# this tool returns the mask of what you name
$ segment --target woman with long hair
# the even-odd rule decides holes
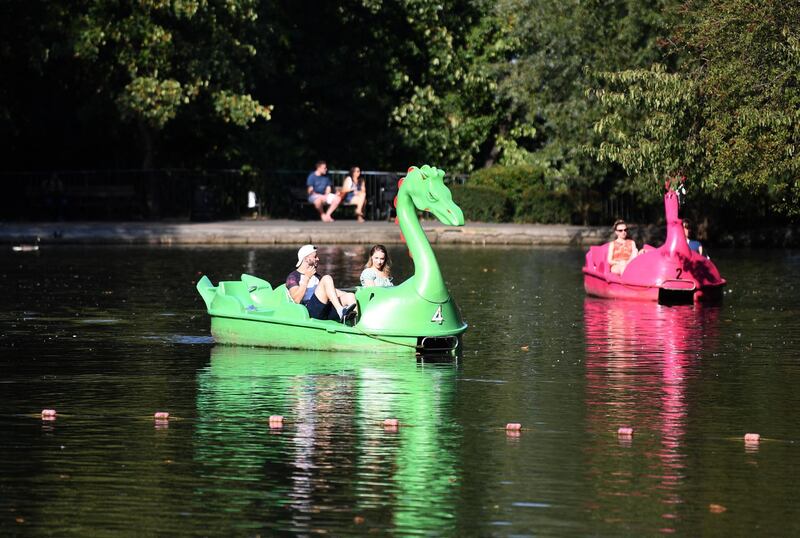
[[[616,235],[616,238],[608,244],[608,250],[607,263],[609,264],[611,272],[620,275],[624,272],[626,265],[639,253],[634,241],[628,238],[628,227],[624,220],[619,219],[615,222],[613,228]]]
[[[384,287],[393,286],[390,267],[390,262],[388,253],[386,249],[383,245],[377,244],[371,248],[368,260],[365,267],[360,276],[361,285],[366,287],[375,286]]]
[[[355,205],[358,222],[365,222],[364,209],[366,202],[366,187],[364,179],[361,176],[361,170],[357,165],[350,169],[349,175],[344,180],[340,194],[343,198],[343,202],[348,205]]]

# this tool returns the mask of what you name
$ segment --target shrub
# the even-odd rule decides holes
[[[539,185],[528,188],[524,191],[520,202],[515,206],[514,220],[518,222],[551,224],[556,223],[570,223],[573,205],[573,201],[568,193],[554,192]]]
[[[467,185],[451,185],[450,189],[455,203],[461,208],[466,220],[486,222],[505,222],[509,220],[511,213],[511,205],[505,193],[498,189],[490,186],[465,184]]]
[[[502,166],[498,165],[476,171],[470,176],[468,184],[492,187],[505,193],[514,205],[519,204],[526,189],[544,184],[544,169],[532,165]]]
[[[568,193],[551,191],[545,184],[545,172],[543,168],[532,165],[520,165],[518,166],[495,166],[477,171],[470,176],[468,185],[472,187],[482,186],[492,188],[506,194],[511,204],[510,213],[516,222],[533,223],[571,223],[573,209],[582,209],[576,198]]]

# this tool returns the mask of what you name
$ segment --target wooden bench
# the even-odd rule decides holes
[[[297,220],[306,219],[318,219],[319,217],[316,209],[312,203],[308,202],[308,195],[306,187],[292,187],[289,189],[290,195],[290,217]],[[348,218],[356,219],[355,204],[348,204],[343,201],[337,208],[333,215],[334,219],[344,216]],[[341,187],[335,187],[337,193]]]

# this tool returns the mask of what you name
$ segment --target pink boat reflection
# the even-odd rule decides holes
[[[674,190],[669,190],[664,198],[667,228],[666,244],[656,248],[646,244],[640,253],[627,266],[621,275],[612,273],[607,262],[608,244],[593,246],[587,252],[583,269],[585,290],[587,294],[599,297],[656,301],[670,304],[720,300],[725,282],[715,265],[706,257],[689,249],[682,226],[682,221],[678,216],[678,196]]]
[[[587,296],[584,302],[584,319],[586,354],[585,400],[588,432],[598,441],[587,446],[587,456],[596,486],[595,511],[607,518],[633,522],[632,512],[660,512],[663,525],[641,534],[676,532],[684,501],[688,432],[691,409],[696,408],[698,395],[688,389],[697,386],[701,377],[703,356],[714,352],[719,344],[719,307],[696,305],[664,306],[635,301],[607,301]],[[617,435],[616,448],[612,448],[610,440],[621,427],[632,428],[632,436]],[[620,497],[629,497],[628,503],[620,503]]]

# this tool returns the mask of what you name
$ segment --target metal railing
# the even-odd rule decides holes
[[[285,217],[290,215],[292,201],[289,192],[290,188],[304,187],[309,170],[284,170],[246,171],[231,169],[200,170],[178,169],[158,169],[154,170],[92,170],[0,173],[0,177],[8,187],[5,196],[0,202],[0,218],[7,220],[115,220],[185,218],[196,220],[235,218],[252,211],[274,217]],[[406,172],[368,170],[362,172],[367,190],[367,217],[371,219],[391,219],[398,181]],[[349,172],[345,170],[330,170],[328,174],[336,186],[341,186]],[[448,177],[449,181],[463,183],[465,177]],[[247,206],[254,201],[253,207]]]
[[[289,188],[303,187],[310,170],[277,170],[265,171],[160,169],[156,170],[98,170],[1,173],[0,177],[7,186],[6,195],[0,202],[0,218],[7,220],[117,220],[186,218],[197,220],[234,218],[254,210],[261,214],[277,217],[289,216],[291,207]],[[367,217],[373,219],[390,218],[393,208],[392,202],[397,190],[397,182],[404,172],[378,171],[363,171],[367,193]],[[330,170],[329,175],[336,186],[341,186],[348,170]],[[255,207],[247,207],[254,197],[250,193],[255,193]]]
[[[0,173],[0,177],[7,187],[0,203],[0,220],[143,220],[172,219],[211,220],[234,218],[251,213],[278,218],[292,216],[292,203],[291,189],[303,188],[310,170],[283,170],[247,171],[228,169],[205,170],[160,169],[156,170],[97,170]],[[586,192],[586,207],[593,207],[587,220],[597,224],[611,223],[618,217],[630,222],[650,222],[653,216],[631,194],[606,194]],[[406,172],[368,170],[363,172],[367,194],[366,217],[372,220],[389,219],[394,216],[393,200],[397,192],[397,182]],[[331,169],[328,173],[335,186],[341,186],[349,171]],[[448,176],[444,178],[448,183],[465,184],[467,176]]]

